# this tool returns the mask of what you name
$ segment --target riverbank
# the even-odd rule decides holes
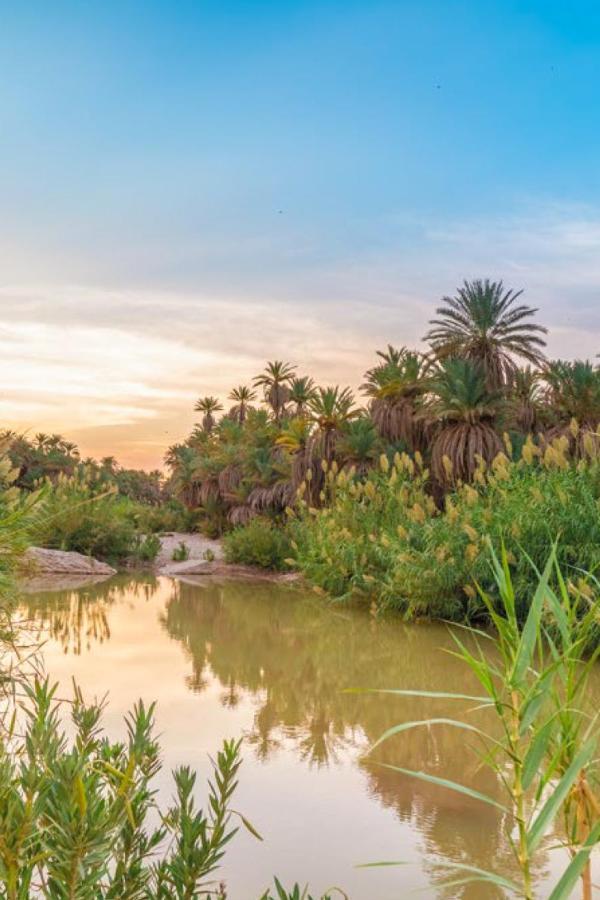
[[[151,565],[132,564],[126,567],[128,571],[150,571],[158,575],[183,579],[199,577],[232,578],[246,581],[251,580],[284,583],[300,581],[299,573],[284,573],[253,566],[225,562],[222,542],[196,533],[170,532],[159,536],[160,549]],[[76,552],[30,547],[25,554],[20,578],[29,591],[49,589],[65,585],[65,580],[71,580],[74,586],[80,586],[89,580],[94,583],[108,579],[117,574],[117,570],[106,563]],[[174,560],[173,556],[183,552],[188,556],[183,560]]]

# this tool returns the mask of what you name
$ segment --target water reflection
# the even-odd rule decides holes
[[[26,585],[24,593],[26,598],[25,609],[27,615],[39,626],[40,630],[60,644],[64,652],[78,655],[91,649],[94,643],[102,643],[111,637],[109,618],[110,607],[117,602],[128,603],[132,611],[139,600],[151,598],[157,587],[157,580],[153,578],[141,581],[125,576],[99,582],[93,578],[80,577],[76,581],[76,587],[56,589],[40,592],[37,580]],[[37,589],[31,593],[32,583]]]
[[[159,592],[158,618],[166,640],[175,640],[183,649],[187,662],[187,689],[208,699],[216,686],[221,707],[234,711],[245,704],[252,711],[244,719],[246,738],[260,764],[271,765],[284,752],[318,772],[350,763],[362,772],[370,797],[395,815],[418,838],[422,868],[432,876],[451,861],[508,873],[511,867],[501,811],[386,769],[380,763],[429,772],[470,785],[491,795],[499,793],[493,774],[479,768],[476,755],[468,749],[465,733],[449,727],[408,731],[384,744],[368,759],[363,756],[370,744],[397,721],[449,715],[447,701],[392,697],[388,695],[344,692],[348,687],[473,691],[474,686],[461,663],[443,650],[451,645],[445,628],[434,626],[409,626],[396,621],[375,621],[360,611],[328,607],[315,597],[276,585],[227,582],[192,584],[120,577],[76,590],[30,595],[26,608],[68,654],[93,653],[96,646],[112,639],[111,622],[115,608],[138,617],[146,604]],[[493,887],[465,885],[445,895],[472,899],[499,896]],[[484,712],[453,708],[451,712],[487,729],[492,725]],[[154,675],[148,672],[150,691]],[[364,858],[356,851],[354,861]]]

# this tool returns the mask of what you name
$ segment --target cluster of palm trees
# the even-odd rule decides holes
[[[114,456],[106,456],[98,461],[90,457],[82,458],[78,446],[61,435],[40,432],[31,437],[6,429],[0,432],[0,450],[7,453],[16,476],[14,482],[17,487],[26,491],[32,491],[42,482],[54,483],[61,476],[71,477],[84,470],[90,479],[100,486],[116,486],[120,494],[138,502],[156,506],[168,499],[170,495],[166,489],[164,473],[159,470],[149,471],[125,468],[119,465]]]
[[[185,443],[171,447],[166,457],[176,492],[190,507],[202,506],[216,529],[244,522],[263,512],[277,512],[293,502],[302,483],[312,503],[319,505],[325,470],[334,463],[363,475],[382,453],[392,455],[399,450],[423,455],[430,465],[433,488],[442,492],[458,480],[470,481],[481,459],[491,462],[504,447],[502,432],[509,431],[515,443],[531,434],[536,441],[549,441],[565,433],[576,453],[586,433],[596,438],[600,416],[600,367],[588,361],[548,361],[544,355],[546,329],[533,320],[537,311],[519,302],[521,293],[506,289],[501,282],[465,281],[454,297],[443,297],[424,339],[429,346],[425,352],[389,346],[365,374],[361,390],[367,402],[359,407],[350,388],[317,386],[310,377],[297,375],[296,366],[280,361],[269,362],[250,386],[240,385],[228,395],[233,405],[225,412],[217,397],[202,397],[195,406],[203,417]]]

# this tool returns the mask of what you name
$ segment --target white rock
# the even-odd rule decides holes
[[[24,566],[27,573],[36,576],[48,574],[112,575],[116,573],[115,569],[108,565],[95,559],[76,552],[30,547],[26,552],[24,558]]]

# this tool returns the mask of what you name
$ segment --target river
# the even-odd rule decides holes
[[[401,721],[467,713],[473,723],[487,725],[483,713],[462,710],[445,702],[367,693],[346,693],[349,688],[406,688],[471,691],[475,688],[463,664],[448,653],[453,643],[446,626],[374,619],[364,610],[329,605],[310,592],[276,584],[196,579],[196,583],[154,577],[121,575],[97,585],[27,594],[22,609],[41,631],[45,669],[68,696],[73,677],[88,698],[109,695],[104,723],[112,738],[124,736],[123,716],[138,698],[157,701],[157,721],[165,764],[158,783],[163,800],[168,801],[172,793],[171,768],[189,762],[203,777],[209,773],[208,754],[215,754],[223,738],[244,736],[243,763],[234,804],[264,836],[262,843],[241,830],[230,846],[222,872],[231,900],[256,900],[275,874],[285,883],[309,881],[314,895],[338,884],[352,900],[397,900],[420,888],[424,897],[492,898],[500,895],[480,883],[444,891],[434,885],[453,861],[510,874],[511,868],[500,812],[452,792],[400,775],[384,764],[425,770],[493,794],[498,790],[492,775],[478,768],[478,758],[464,731],[445,727],[404,732],[368,755],[369,746],[389,727]],[[540,897],[546,896],[557,862],[544,860],[537,873]],[[374,861],[400,861],[401,866],[359,868]]]

